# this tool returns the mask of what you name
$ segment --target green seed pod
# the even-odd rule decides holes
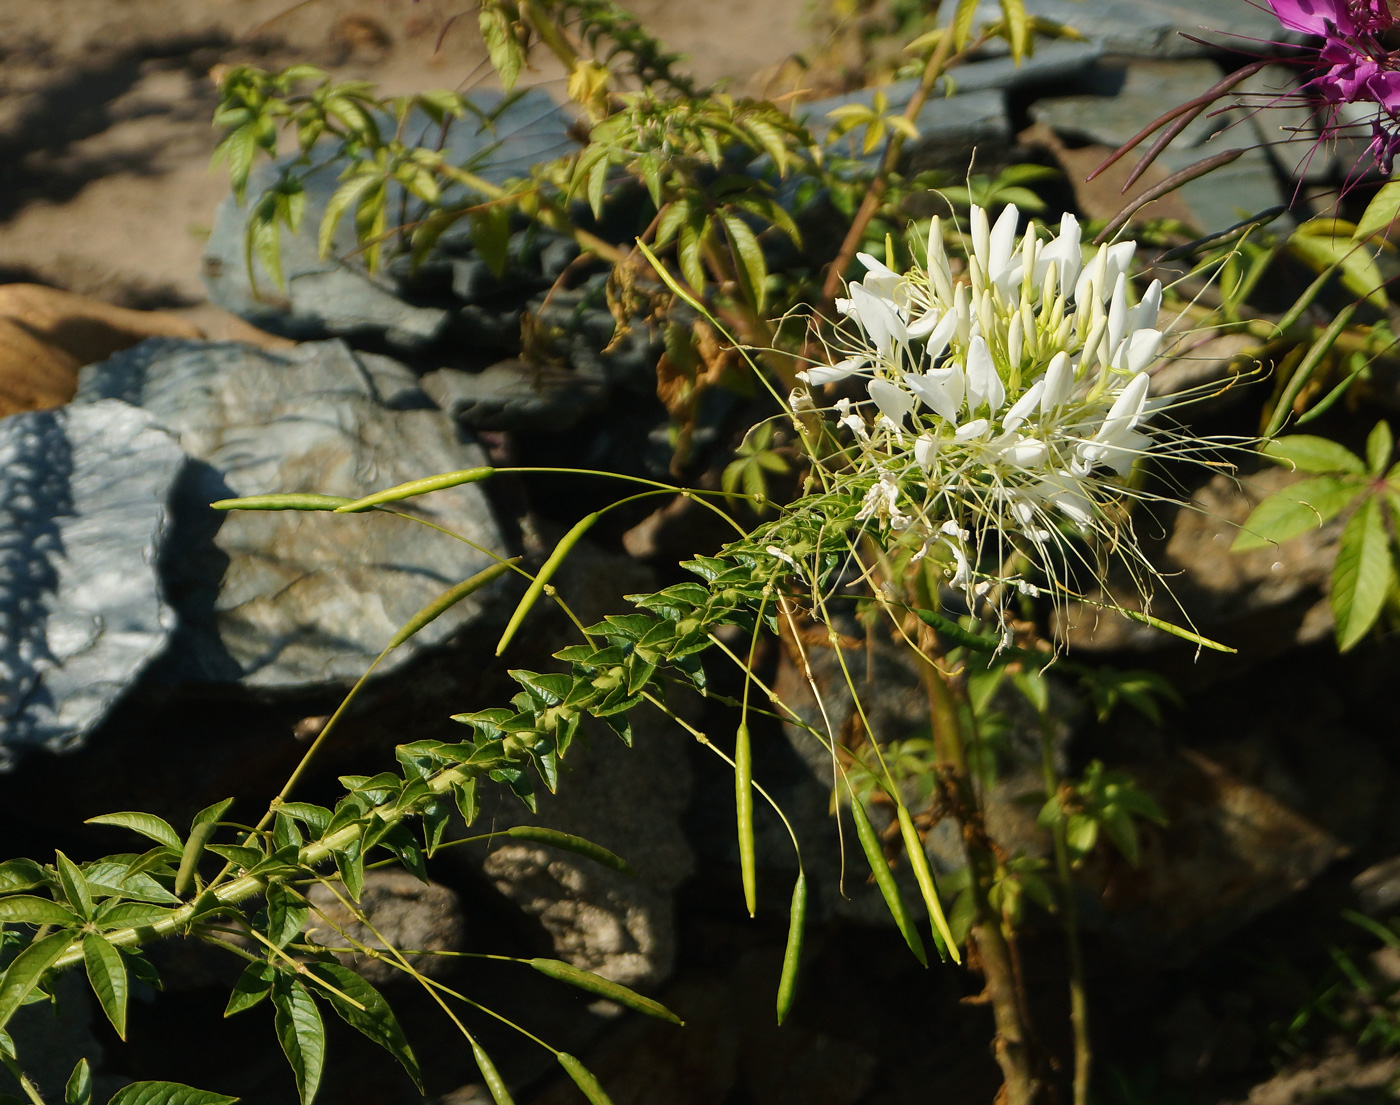
[[[892,917],[914,955],[923,966],[927,966],[927,958],[923,943],[910,913],[898,889],[891,871],[884,857],[880,843],[860,801],[853,796],[851,809],[859,841]]]
[[[489,1056],[473,1037],[468,1036],[476,1063],[496,1105],[516,1105],[504,1082]]]
[[[549,828],[529,825],[518,825],[505,830],[505,835],[546,845],[573,852],[619,872],[634,878],[638,875],[629,863],[604,847],[580,837]]]
[[[504,651],[527,615],[560,565],[578,542],[599,517],[599,511],[586,516],[573,526],[560,541],[541,567],[512,616],[495,650],[495,655],[500,656]]]
[[[902,837],[914,873],[934,927],[935,942],[941,957],[945,962],[950,955],[955,963],[961,963],[961,956],[945,916],[924,848],[907,808],[901,804],[898,808],[898,816]]]
[[[777,1021],[781,1025],[787,1016],[793,1001],[805,934],[805,919],[807,907],[807,888],[804,871],[800,867],[794,888],[790,908],[789,930],[777,995]]]
[[[569,984],[653,1017],[668,1021],[679,1026],[684,1023],[679,1017],[660,1003],[645,997],[620,984],[558,960],[543,958],[537,958],[527,961],[532,968],[548,977]]]
[[[614,1105],[594,1075],[576,1057],[564,1052],[557,1052],[556,1058],[592,1105]]]
[[[512,568],[519,558],[514,558],[493,565],[451,588],[417,612],[394,636],[386,650],[391,650],[404,642],[464,598],[493,581]]]
[[[283,510],[306,511],[332,511],[354,501],[344,497],[304,493],[280,493],[219,500],[210,504],[212,509],[223,511],[238,510]]]
[[[746,723],[741,723],[737,733],[734,760],[737,831],[744,899],[750,918],[756,913],[756,867],[752,778],[752,759],[750,735]]]
[[[492,476],[496,470],[491,467],[477,467],[433,476],[406,482],[337,507],[336,513],[356,513],[368,510],[385,503],[403,500],[431,492],[481,480]]]

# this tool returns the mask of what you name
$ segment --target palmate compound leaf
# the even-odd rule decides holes
[[[1342,534],[1332,579],[1331,601],[1339,650],[1346,651],[1359,642],[1378,618],[1395,578],[1395,573],[1379,496],[1368,496],[1349,520]]]
[[[135,1082],[125,1087],[109,1100],[108,1105],[234,1105],[240,1098],[198,1089],[184,1084],[160,1081]]]
[[[1283,542],[1318,527],[1337,515],[1367,490],[1354,478],[1330,476],[1321,476],[1297,482],[1261,502],[1246,520],[1232,546],[1233,551],[1244,551]]]
[[[86,972],[93,991],[119,1038],[125,1040],[128,992],[128,981],[126,967],[121,953],[104,938],[94,934],[87,934],[83,940],[83,953]]]
[[[301,1104],[310,1105],[316,1094],[324,1067],[325,1053],[325,1033],[322,1019],[313,999],[302,983],[280,972],[274,980],[271,997],[275,1008],[275,1030],[284,1053],[293,1071]]]
[[[364,1009],[357,1009],[337,994],[327,991],[323,994],[333,1009],[345,1022],[391,1054],[402,1066],[419,1090],[423,1091],[421,1072],[416,1058],[398,1022],[386,1000],[374,986],[350,969],[336,964],[320,963],[309,968],[313,976],[324,978],[339,991],[361,1005]]]

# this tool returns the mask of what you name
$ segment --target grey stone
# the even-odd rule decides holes
[[[913,121],[920,137],[906,143],[903,154],[904,166],[908,172],[948,168],[955,172],[965,172],[970,152],[980,145],[1005,146],[1011,141],[1011,130],[1003,91],[990,89],[929,98]],[[888,99],[888,112],[903,112],[913,94],[918,82],[901,81],[878,89],[869,88],[805,104],[801,114],[816,139],[821,142],[832,127],[828,112],[848,104],[872,105],[877,92],[883,92]],[[861,155],[857,144],[858,131],[855,138],[837,143],[838,152],[873,162],[880,154]]]
[[[244,207],[230,195],[220,206],[203,258],[203,276],[213,302],[259,326],[297,339],[366,335],[379,336],[397,351],[419,350],[441,336],[450,314],[440,306],[412,303],[405,282],[386,270],[372,275],[352,254],[356,246],[350,219],[341,222],[327,259],[318,257],[317,238],[325,206],[340,183],[340,164],[329,164],[305,177],[306,211],[297,233],[282,229],[280,258],[286,285],[281,291],[260,263],[255,261],[256,287],[243,260],[247,210],[259,194],[274,183],[288,160],[259,167],[251,177]],[[530,166],[558,156],[573,147],[561,108],[543,91],[531,89],[507,105],[489,125],[471,116],[448,126],[443,145],[449,160],[496,184],[529,174]],[[436,141],[436,127],[416,116],[405,131],[412,141]],[[462,219],[444,238],[444,243],[470,243],[469,223]],[[483,92],[473,99],[488,114],[503,102],[499,93]],[[466,197],[463,188],[455,185],[444,192],[444,202]],[[410,222],[420,210],[410,203],[406,212]],[[391,204],[397,209],[400,192],[391,188]]]
[[[1196,226],[1203,234],[1222,230],[1253,214],[1285,201],[1267,155],[1256,147],[1261,139],[1244,112],[1235,108],[1221,115],[1205,112],[1185,128],[1158,157],[1156,164],[1169,174],[1235,147],[1246,150],[1238,159],[1180,187],[1180,195],[1195,216]],[[1137,62],[1121,70],[1121,84],[1107,96],[1079,95],[1041,100],[1030,107],[1033,118],[1070,137],[1114,147],[1121,146],[1170,107],[1201,94],[1220,79],[1220,68],[1205,60],[1180,60],[1164,62]]]
[[[117,397],[147,409],[175,433],[186,452],[198,461],[182,479],[176,504],[180,535],[163,570],[180,618],[179,637],[158,670],[163,679],[243,682],[261,688],[292,688],[358,677],[404,622],[442,591],[489,565],[488,555],[426,526],[376,512],[348,517],[306,512],[212,512],[207,505],[218,498],[273,492],[309,492],[357,497],[410,479],[483,465],[484,457],[477,445],[460,440],[451,420],[435,409],[390,409],[375,384],[404,379],[379,360],[375,372],[339,341],[305,344],[280,355],[235,343],[150,341],[82,371],[78,402]],[[469,484],[404,504],[406,512],[455,532],[481,548],[499,550],[503,543],[481,488]],[[490,612],[493,590],[463,600],[388,657],[379,670],[388,671]]]
[[[1034,54],[1017,63],[1008,55],[980,59],[961,64],[949,70],[946,82],[941,80],[935,88],[934,96],[941,96],[949,82],[955,95],[983,91],[1010,91],[1041,83],[1083,80],[1103,53],[1101,42],[1092,41],[1056,40],[1037,42]],[[914,80],[900,83],[914,85]]]
[[[306,892],[313,912],[304,932],[314,941],[326,946],[344,947],[348,936],[358,943],[373,949],[410,949],[423,954],[410,954],[405,957],[417,970],[430,977],[441,977],[451,960],[433,954],[462,951],[468,930],[457,894],[438,883],[424,883],[405,870],[388,869],[367,871],[358,905],[370,924],[363,924],[343,903],[344,887],[337,887],[338,895],[322,883],[314,885]],[[401,976],[401,972],[389,962],[353,952],[336,953],[343,963],[377,986]]]
[[[421,387],[445,411],[469,429],[558,431],[571,428],[584,418],[596,414],[604,407],[608,393],[604,382],[596,376],[545,365],[535,365],[515,358],[493,364],[477,373],[445,368],[424,375]]]
[[[628,748],[601,724],[586,729],[568,750],[556,794],[538,793],[538,815],[531,815],[518,800],[498,787],[480,818],[493,831],[528,822],[579,835],[613,851],[631,864],[639,877],[631,878],[572,853],[510,837],[440,852],[443,862],[466,863],[483,872],[506,898],[537,920],[551,936],[557,957],[629,986],[645,988],[664,979],[672,969],[676,951],[675,891],[693,871],[694,858],[680,822],[693,786],[687,752],[693,741],[677,724],[650,710],[633,714],[634,747]],[[554,581],[584,625],[626,608],[620,595],[655,588],[655,576],[628,557],[608,554],[585,542],[575,548]],[[692,707],[682,693],[667,696],[670,706],[685,715]],[[578,638],[570,627],[566,640]]]
[[[1108,54],[1148,58],[1195,57],[1225,49],[1240,49],[1242,45],[1255,52],[1262,43],[1292,41],[1269,11],[1261,5],[1245,3],[1220,3],[1215,0],[1036,0],[1034,15],[1070,26]],[[991,0],[982,0],[972,25],[977,26],[1001,19],[1000,5]]]
[[[165,601],[155,567],[169,529],[167,503],[186,459],[174,437],[158,425],[155,416],[113,399],[81,407],[21,413],[0,421],[0,769],[9,766],[19,749],[40,745],[56,752],[74,747],[96,726],[139,673],[166,646],[175,618]]]

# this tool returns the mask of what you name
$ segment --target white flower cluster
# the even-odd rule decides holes
[[[1122,478],[1152,442],[1141,425],[1149,413],[1147,369],[1157,356],[1163,335],[1156,327],[1162,288],[1156,281],[1130,306],[1127,271],[1136,246],[1131,242],[1103,246],[1085,259],[1079,224],[1065,214],[1057,237],[1044,241],[1033,224],[1017,241],[1018,210],[1009,205],[992,226],[984,209],[972,207],[966,278],[955,279],[945,251],[939,218],[930,223],[927,267],[901,275],[867,254],[858,255],[868,272],[836,307],[858,327],[860,336],[837,354],[845,359],[798,374],[809,387],[856,377],[865,378],[870,403],[837,402],[838,422],[854,433],[863,474],[875,476],[858,517],[924,536],[919,556],[937,541],[948,544],[956,585],[973,594],[978,557],[1010,546],[1029,550],[1043,567],[1050,545],[1064,546],[1056,522],[1065,518],[1082,533],[1111,531],[1102,508],[1123,490]],[[811,402],[805,394],[794,394],[794,408]]]

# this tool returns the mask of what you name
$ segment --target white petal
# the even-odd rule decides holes
[[[957,428],[955,432],[955,439],[959,442],[967,442],[984,436],[990,428],[990,421],[983,418],[971,421]]]
[[[976,336],[969,344],[966,369],[969,412],[975,412],[985,404],[994,415],[1005,402],[1005,388],[997,373],[994,361],[984,339]]]
[[[1099,441],[1108,441],[1117,435],[1130,430],[1135,426],[1141,414],[1146,397],[1150,379],[1145,372],[1138,372],[1127,384],[1114,402],[1094,440]]]
[[[901,425],[904,418],[913,411],[915,404],[914,396],[905,391],[890,381],[883,379],[873,379],[867,386],[868,391],[881,413],[897,426]]]
[[[910,323],[907,328],[907,334],[910,339],[921,339],[931,334],[940,322],[941,315],[937,308],[932,308],[919,318]]]
[[[1162,285],[1160,280],[1154,279],[1133,311],[1129,323],[1129,330],[1156,328],[1157,318],[1160,311],[1162,296]]]
[[[970,228],[974,254],[984,273],[989,272],[990,246],[990,234],[986,211],[980,206],[973,204],[970,211]]]
[[[1163,336],[1160,331],[1153,329],[1139,329],[1132,333],[1125,342],[1124,362],[1120,367],[1134,373],[1143,372],[1156,358]]]
[[[899,275],[868,253],[858,252],[856,256],[868,271],[878,276],[898,277]]]
[[[956,364],[946,368],[933,370],[927,373],[906,375],[904,382],[915,395],[942,418],[955,423],[962,408],[965,386],[962,368]]]
[[[1002,419],[1002,425],[1005,430],[1013,430],[1019,427],[1036,408],[1039,404],[1046,386],[1045,379],[1043,378],[1034,382],[1028,390],[1015,402]]]
[[[943,315],[928,337],[927,349],[930,359],[935,360],[943,354],[959,326],[959,314],[955,307]]]
[[[917,464],[926,472],[932,469],[937,450],[937,441],[929,434],[923,434],[914,442],[914,456]]]
[[[1053,357],[1043,378],[1045,387],[1041,399],[1041,409],[1043,414],[1049,415],[1069,398],[1074,384],[1074,376],[1068,354],[1062,351]]]
[[[1044,463],[1048,453],[1048,444],[1036,438],[1024,437],[1003,451],[1002,458],[1004,463],[1021,469],[1032,470],[1040,468]]]
[[[1019,213],[1015,204],[1009,204],[1003,211],[990,232],[989,241],[988,276],[996,281],[1006,270],[1013,254],[1015,243],[1015,234],[1019,219]]]
[[[1110,349],[1116,351],[1126,334],[1129,315],[1127,300],[1127,279],[1125,273],[1119,273],[1113,287],[1108,313],[1108,340]]]
[[[851,357],[829,366],[814,366],[796,374],[799,378],[813,387],[846,379],[866,366],[869,361],[865,357]]]

